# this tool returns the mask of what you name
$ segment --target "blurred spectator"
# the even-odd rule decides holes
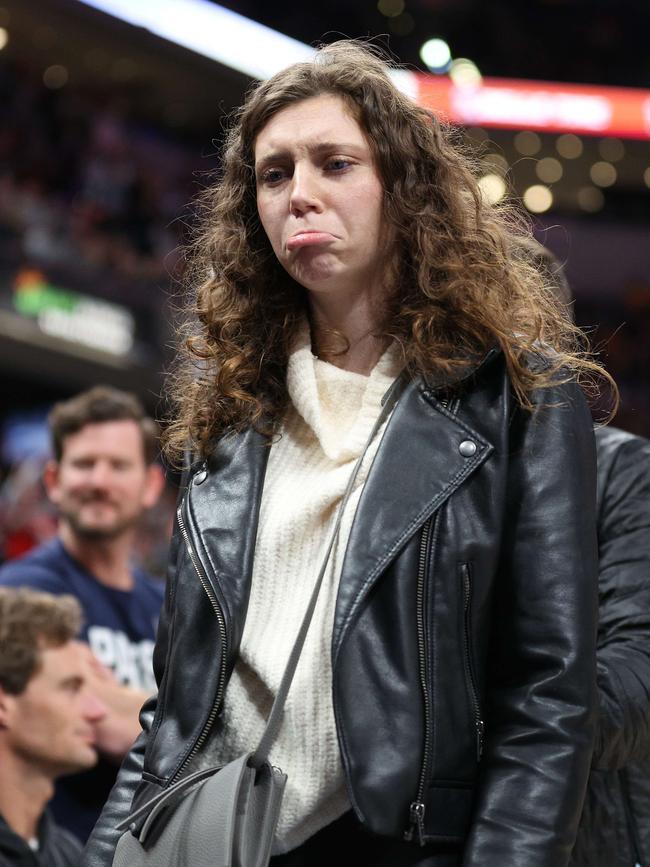
[[[583,812],[570,867],[637,867],[650,863],[650,666],[650,441],[610,427],[596,430],[598,470],[599,611],[597,654],[600,707],[592,766]]]
[[[91,830],[115,778],[118,763],[139,732],[138,713],[142,704],[155,690],[152,668],[153,641],[163,594],[162,583],[131,565],[130,558],[142,514],[155,504],[164,483],[161,467],[154,462],[157,454],[157,425],[146,416],[138,400],[132,395],[101,385],[55,406],[49,417],[55,457],[46,467],[44,479],[48,495],[59,511],[59,536],[0,568],[0,585],[27,586],[52,593],[74,595],[82,605],[85,623],[82,635],[97,659],[92,685],[110,710],[98,729],[98,744],[103,756],[97,767],[85,774],[66,778],[58,786],[53,808],[56,819],[84,840]]]
[[[81,626],[81,610],[77,601],[69,596],[56,597],[32,591],[0,588],[0,790],[0,864],[4,867],[78,867],[81,847],[74,837],[56,825],[46,808],[54,790],[54,780],[60,776],[96,765],[95,730],[107,712],[105,706],[88,688],[86,655],[81,644],[74,640]]]
[[[597,453],[597,524],[599,555],[599,624],[597,646],[597,669],[600,711],[597,723],[595,746],[586,796],[570,867],[642,867],[650,857],[650,614],[650,441],[609,426],[595,429]],[[528,247],[534,262],[548,280],[548,284],[572,316],[573,294],[560,264],[547,249],[534,243]]]
[[[42,474],[42,463],[36,460],[24,459],[17,462],[0,489],[0,521],[3,533],[3,559],[11,560],[25,554],[36,545],[53,537],[56,532],[56,521],[51,504],[43,502]]]

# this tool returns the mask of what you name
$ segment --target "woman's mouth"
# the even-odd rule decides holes
[[[329,232],[315,231],[300,231],[291,236],[286,243],[286,246],[289,251],[298,249],[309,246],[320,246],[329,243],[333,240],[333,236]]]

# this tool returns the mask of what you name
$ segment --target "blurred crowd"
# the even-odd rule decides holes
[[[176,220],[188,199],[188,183],[191,176],[191,155],[159,131],[139,125],[113,95],[85,92],[71,88],[50,90],[30,72],[2,64],[0,70],[0,160],[3,166],[0,217],[2,221],[4,254],[10,241],[20,246],[20,253],[45,264],[81,264],[93,271],[107,269],[122,275],[155,279],[164,273],[164,259],[179,242]]]
[[[104,93],[76,88],[48,89],[33,71],[0,62],[0,269],[4,285],[19,266],[28,264],[45,271],[56,284],[128,305],[146,322],[148,315],[158,316],[161,295],[174,274],[183,237],[183,213],[189,198],[196,153],[171,136],[131,116],[129,103],[109,91]]]

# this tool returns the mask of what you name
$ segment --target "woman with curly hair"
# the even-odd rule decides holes
[[[84,864],[109,865],[123,819],[171,784],[200,768],[227,762],[257,746],[305,611],[353,466],[362,462],[340,515],[339,530],[270,758],[288,777],[270,864],[285,867],[339,864],[403,867],[563,867],[572,847],[589,768],[595,695],[596,548],[593,433],[582,390],[601,370],[580,348],[581,337],[537,272],[514,218],[483,201],[470,162],[441,122],[398,90],[381,58],[360,45],[344,41],[319,50],[312,61],[292,66],[252,90],[229,133],[221,177],[205,196],[202,228],[194,247],[195,316],[174,390],[178,410],[167,434],[172,456],[190,447],[195,458],[181,500],[155,660],[160,695],[142,710],[143,728],[91,841]]]

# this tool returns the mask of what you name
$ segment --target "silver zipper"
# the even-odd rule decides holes
[[[227,635],[224,615],[211,585],[199,560],[186,527],[182,512],[182,503],[177,510],[177,518],[180,531],[184,540],[192,563],[203,588],[206,593],[218,620],[221,642],[222,656],[218,686],[213,704],[205,724],[196,742],[170,781],[170,786],[177,780],[205,742],[217,716],[225,690],[226,672],[226,661]]]
[[[409,806],[409,822],[403,838],[410,842],[416,835],[421,846],[425,844],[424,833],[424,822],[426,807],[423,799],[426,785],[429,778],[432,755],[432,702],[429,687],[429,676],[424,613],[426,568],[430,553],[430,543],[436,523],[437,514],[428,519],[423,528],[420,543],[418,567],[416,609],[420,683],[423,696],[425,735],[422,760],[416,797]],[[444,397],[438,401],[444,408],[455,414],[459,403],[457,398],[450,408],[450,398]]]
[[[463,658],[466,680],[469,690],[476,735],[476,751],[477,763],[481,759],[483,750],[484,726],[473,668],[471,649],[471,578],[468,564],[462,564],[463,597],[464,617],[464,651]]]
[[[424,821],[426,806],[423,799],[427,781],[429,777],[432,754],[432,703],[429,685],[429,669],[426,642],[425,614],[424,610],[425,600],[426,568],[430,553],[430,542],[432,538],[435,524],[435,516],[431,516],[423,526],[420,543],[418,567],[416,601],[417,634],[420,682],[423,696],[425,734],[422,760],[416,797],[409,807],[409,824],[404,834],[405,840],[411,841],[416,834],[420,845],[424,845]]]

